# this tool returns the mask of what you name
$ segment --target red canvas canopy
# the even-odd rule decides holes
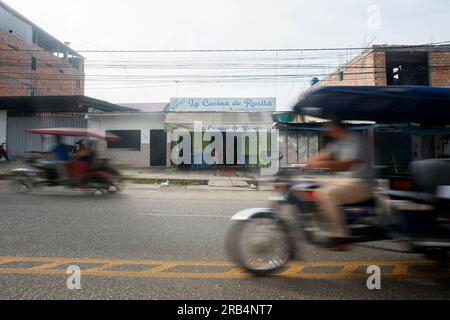
[[[48,135],[61,136],[80,137],[93,138],[105,141],[110,141],[119,140],[120,138],[113,134],[109,134],[105,135],[82,128],[51,128],[49,129],[42,129],[26,130],[29,132],[35,134]]]

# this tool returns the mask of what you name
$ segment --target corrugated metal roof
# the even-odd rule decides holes
[[[169,103],[120,103],[120,105],[124,107],[136,109],[142,112],[149,113],[160,113],[164,112]]]

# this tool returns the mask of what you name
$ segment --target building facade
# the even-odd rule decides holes
[[[57,40],[25,17],[4,3],[0,1],[0,96],[79,96],[84,95],[85,78],[84,69],[84,58],[66,44]]]
[[[187,98],[183,99],[171,99],[171,104],[149,104],[133,105],[129,104],[125,106],[141,109],[141,112],[88,114],[88,128],[104,133],[113,133],[121,137],[120,141],[100,144],[100,152],[118,164],[125,164],[137,167],[172,167],[176,165],[173,160],[173,152],[179,143],[186,140],[180,138],[179,132],[185,133],[185,137],[188,141],[192,157],[181,165],[186,166],[207,166],[204,162],[203,153],[210,143],[214,143],[218,137],[223,143],[221,150],[213,150],[217,161],[213,166],[241,166],[250,165],[250,159],[252,155],[249,138],[258,137],[253,141],[257,146],[257,153],[264,151],[259,142],[260,134],[269,134],[274,124],[272,114],[276,109],[276,98]],[[208,140],[204,135],[214,133],[215,137]],[[263,149],[271,149],[269,145]],[[194,147],[200,146],[199,151]],[[194,159],[200,159],[200,163]]]
[[[120,141],[114,142],[103,142],[98,145],[98,151],[101,155],[110,159],[117,164],[127,165],[140,168],[150,167],[165,167],[167,164],[167,140],[164,123],[165,119],[165,114],[163,110],[158,111],[148,112],[101,113],[88,115],[88,129],[103,133],[112,133],[120,137]]]
[[[39,136],[28,133],[28,130],[35,129],[60,128],[87,128],[88,125],[87,114],[92,113],[97,114],[106,113],[110,114],[128,112],[135,110],[113,104],[104,101],[83,96],[54,96],[48,97],[44,96],[22,97],[0,97],[0,143],[7,142],[9,156],[13,159],[19,157],[31,152],[46,152],[54,142],[54,138],[50,136]],[[65,143],[72,144],[79,140],[75,138],[67,138]]]

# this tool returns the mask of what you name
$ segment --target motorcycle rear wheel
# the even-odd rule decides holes
[[[97,191],[98,192],[103,195],[106,195],[110,194],[110,189],[112,185],[111,182],[110,182],[105,179],[101,177],[93,177],[88,183],[88,187],[94,190],[94,195]]]
[[[109,191],[111,194],[115,194],[120,192],[124,190],[125,186],[125,179],[122,177],[114,177],[114,178],[111,184]]]

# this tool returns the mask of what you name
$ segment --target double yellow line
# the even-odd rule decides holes
[[[80,266],[82,276],[104,277],[149,278],[203,279],[246,279],[253,278],[231,263],[224,262],[178,261],[126,260],[81,259],[71,258],[46,258],[24,257],[0,257],[0,274],[39,275],[67,276],[66,269],[72,265]],[[365,271],[371,265],[379,266],[383,272],[383,278],[450,278],[449,270],[439,270],[435,264],[428,262],[418,261],[416,262],[318,262],[296,263],[289,264],[282,272],[272,277],[284,279],[356,279],[369,277]],[[430,272],[413,272],[414,267],[421,269],[436,269]],[[139,267],[139,271],[128,270]],[[324,273],[323,269],[332,270]],[[390,269],[390,271],[383,271],[383,269]],[[182,269],[191,269],[188,272]]]

